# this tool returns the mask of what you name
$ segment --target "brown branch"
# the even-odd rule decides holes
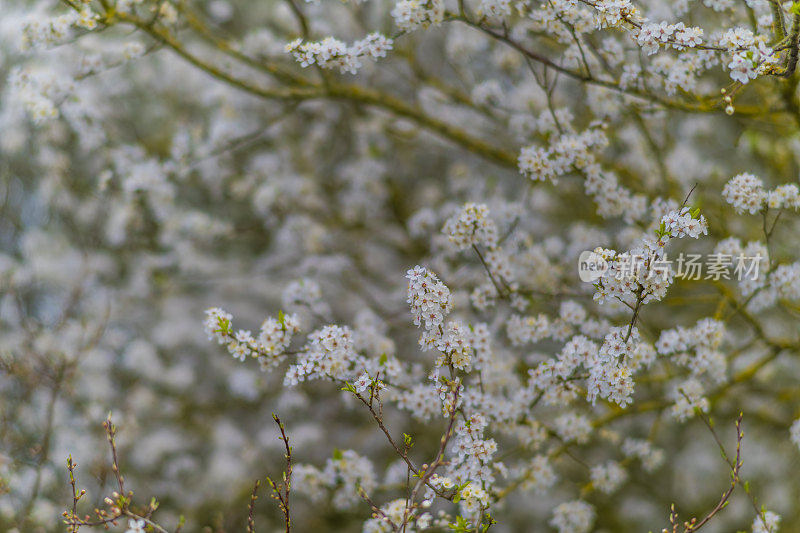
[[[247,533],[255,533],[255,520],[254,516],[255,510],[255,505],[257,498],[257,492],[260,485],[260,481],[256,480],[252,491],[248,508]]]
[[[743,439],[743,431],[741,426],[743,415],[744,414],[740,413],[735,423],[737,436],[735,459],[732,461],[729,459],[724,446],[709,420],[698,409],[698,415],[710,430],[721,451],[722,455],[726,462],[731,468],[731,485],[722,496],[718,503],[703,519],[698,522],[693,518],[687,527],[685,524],[685,533],[692,533],[697,531],[710,521],[713,517],[726,507],[735,488],[739,480],[739,475],[742,464],[741,455],[741,447]]]
[[[290,510],[290,503],[289,501],[291,488],[292,466],[292,459],[291,448],[288,437],[285,432],[285,427],[277,415],[273,413],[272,416],[280,431],[281,435],[279,439],[283,441],[285,447],[286,469],[282,475],[282,481],[277,483],[267,476],[267,482],[270,486],[273,492],[272,497],[278,501],[279,508],[284,515],[285,527],[286,533],[289,533],[291,529]],[[252,496],[255,497],[255,488]],[[250,504],[253,505],[252,499]]]
[[[93,509],[97,519],[93,520],[87,515],[81,519],[77,514],[77,503],[85,493],[85,489],[77,494],[74,472],[77,465],[73,462],[71,456],[68,459],[68,468],[73,499],[71,512],[66,510],[62,515],[70,533],[76,533],[80,526],[93,527],[101,527],[108,529],[110,525],[116,525],[121,518],[126,517],[139,521],[143,521],[149,526],[148,530],[160,533],[170,533],[165,529],[150,518],[159,505],[154,500],[148,505],[144,514],[131,511],[132,491],[125,492],[124,481],[119,464],[116,443],[116,429],[109,415],[103,424],[112,454],[112,468],[120,491],[114,491],[111,496],[104,499],[108,509]],[[176,528],[175,533],[179,532],[183,524]]]

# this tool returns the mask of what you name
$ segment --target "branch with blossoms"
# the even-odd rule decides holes
[[[384,423],[383,390],[395,388],[392,383],[386,384],[374,369],[376,365],[391,374],[388,357],[384,355],[377,361],[371,361],[354,350],[350,330],[339,326],[326,326],[310,334],[308,344],[291,354],[297,358],[286,371],[284,382],[289,385],[312,379],[330,379],[344,383],[342,390],[351,393],[366,407],[399,458],[405,462],[410,477],[417,478],[405,499],[395,501],[388,507],[378,507],[369,495],[369,488],[359,482],[355,482],[356,493],[373,508],[373,519],[389,523],[392,530],[406,531],[413,522],[415,528],[431,521],[430,513],[424,512],[435,496],[454,502],[464,502],[478,525],[488,518],[489,493],[474,481],[458,485],[436,473],[442,466],[455,467],[456,463],[446,459],[452,437],[458,432],[460,438],[481,449],[488,444],[496,450],[494,441],[484,441],[479,436],[486,421],[468,418],[461,406],[465,386],[459,373],[471,371],[472,348],[468,343],[469,332],[458,322],[444,322],[452,307],[449,290],[433,273],[419,266],[408,271],[408,299],[416,325],[425,328],[419,340],[424,351],[435,349],[439,354],[430,378],[441,403],[442,413],[448,421],[435,455],[431,462],[416,466],[407,453],[412,444],[410,436],[404,435],[402,446],[396,442]],[[228,346],[228,350],[236,358],[250,356],[261,360],[269,355],[274,362],[286,358],[291,340],[287,335],[300,328],[294,319],[281,314],[279,320],[267,319],[262,326],[261,334],[256,339],[248,332],[233,332],[230,315],[217,308],[207,311],[206,329],[210,338]],[[373,368],[374,378],[361,369]],[[455,427],[459,415],[465,422]],[[419,496],[423,490],[427,493],[420,503]],[[481,465],[488,457],[477,461],[476,466]],[[262,364],[263,369],[274,365]],[[444,370],[450,377],[441,375]],[[354,382],[350,376],[358,376]]]

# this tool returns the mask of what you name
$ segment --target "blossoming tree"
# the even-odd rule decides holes
[[[262,0],[0,0],[0,154],[0,331],[0,442],[0,530],[25,532],[114,528],[128,533],[178,531],[558,531],[793,531],[800,519],[800,387],[800,188],[799,3],[770,0],[543,0]]]

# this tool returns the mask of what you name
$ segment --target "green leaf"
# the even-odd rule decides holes
[[[456,516],[456,522],[448,524],[448,527],[454,531],[462,533],[466,533],[470,531],[469,523],[466,520],[466,519],[460,516]]]
[[[333,454],[333,459],[338,461],[343,459],[343,455],[341,451],[337,448],[338,449],[334,449]]]

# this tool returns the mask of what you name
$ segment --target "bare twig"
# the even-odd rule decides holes
[[[291,448],[288,437],[285,431],[285,427],[277,415],[273,413],[272,416],[279,429],[281,434],[279,438],[284,442],[285,450],[286,468],[282,475],[282,480],[277,483],[267,476],[267,482],[270,486],[273,492],[272,497],[278,501],[279,508],[284,515],[285,527],[286,533],[289,533],[291,529],[290,510],[290,499],[292,468],[292,455]],[[255,497],[255,488],[252,496]],[[251,506],[254,504],[251,499]]]
[[[247,533],[255,533],[255,520],[254,516],[255,510],[255,505],[257,498],[257,492],[260,485],[260,481],[256,480],[252,491],[248,508]]]

